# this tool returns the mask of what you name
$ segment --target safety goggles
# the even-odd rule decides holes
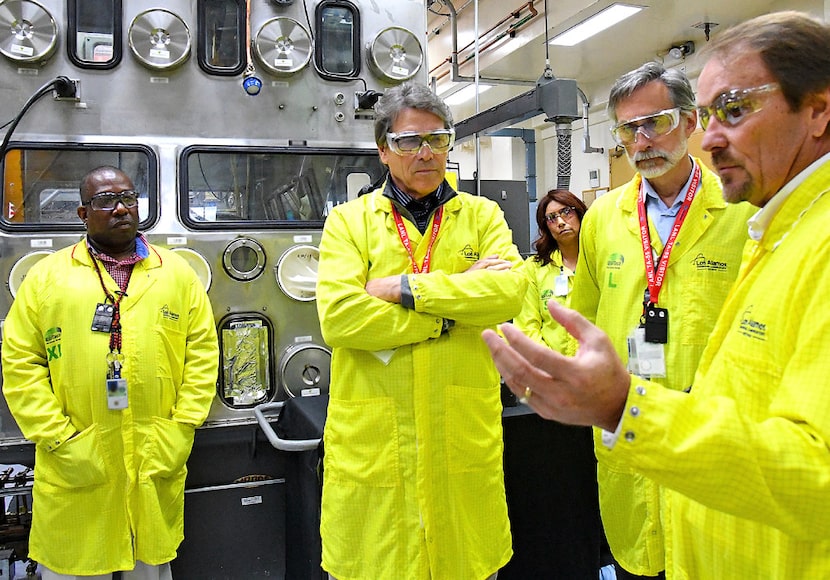
[[[680,114],[680,108],[676,107],[648,115],[635,118],[619,124],[612,128],[611,132],[617,144],[621,146],[631,145],[635,142],[638,132],[650,140],[669,133],[679,126]]]
[[[548,223],[555,223],[559,217],[566,221],[571,217],[576,215],[576,208],[571,206],[567,206],[562,208],[559,212],[554,212],[546,214],[545,218]]]
[[[134,207],[138,204],[138,199],[139,195],[136,191],[127,190],[118,193],[112,192],[103,192],[95,195],[87,202],[82,205],[90,205],[93,209],[103,211],[113,211],[120,202],[125,208],[130,209]]]
[[[735,89],[721,94],[708,106],[698,106],[697,109],[701,127],[706,130],[713,115],[721,123],[731,126],[735,126],[748,116],[762,110],[762,104],[761,95],[780,89],[778,83],[769,83],[761,86],[744,89]]]
[[[433,153],[438,154],[442,154],[448,152],[452,147],[454,143],[455,133],[454,129],[442,129],[426,133],[409,132],[393,133],[386,133],[386,139],[387,143],[391,150],[397,154],[403,156],[418,154],[424,145],[428,146]]]

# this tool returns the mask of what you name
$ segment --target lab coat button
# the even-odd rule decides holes
[[[627,442],[633,442],[635,438],[635,433],[632,431],[627,431],[624,436]]]

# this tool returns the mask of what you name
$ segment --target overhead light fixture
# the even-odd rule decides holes
[[[682,59],[691,54],[695,53],[695,45],[693,41],[687,41],[680,44],[672,46],[669,51],[669,55],[674,59],[678,60]]]
[[[597,13],[559,34],[551,40],[550,44],[562,46],[573,46],[641,11],[645,7],[641,6],[618,3],[613,3]]]
[[[476,94],[476,84],[469,84],[461,89],[444,98],[444,102],[449,106],[455,106],[460,105],[474,98]],[[479,95],[490,89],[492,85],[486,84],[478,84],[478,93]]]

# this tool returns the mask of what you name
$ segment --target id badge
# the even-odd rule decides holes
[[[668,342],[668,326],[669,318],[667,309],[658,307],[649,303],[644,310],[645,342],[665,344]]]
[[[112,325],[114,314],[114,307],[112,304],[104,303],[98,303],[95,310],[91,327],[92,331],[98,332],[111,333]]]
[[[127,380],[123,378],[111,378],[106,380],[106,389],[108,410],[122,410],[128,408],[127,384]]]
[[[664,344],[646,341],[646,328],[640,326],[628,337],[628,349],[629,353],[628,372],[644,378],[662,378],[666,376],[666,370]]]
[[[563,297],[568,295],[569,291],[569,285],[568,281],[569,277],[565,274],[560,274],[555,278],[554,291],[554,295],[558,297]]]

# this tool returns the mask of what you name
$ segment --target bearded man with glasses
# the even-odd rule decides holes
[[[661,485],[661,514],[665,515],[666,571],[668,578],[699,579],[761,578],[775,580],[827,578],[830,564],[830,353],[830,230],[827,225],[830,214],[830,25],[803,13],[787,11],[760,16],[718,34],[702,54],[708,56],[698,81],[698,110],[706,127],[702,143],[722,179],[724,196],[730,203],[749,202],[757,211],[751,219],[739,274],[709,338],[688,395],[626,371],[606,335],[575,312],[550,304],[551,314],[580,340],[578,356],[569,358],[540,346],[508,325],[501,327],[509,346],[493,331],[484,333],[499,368],[514,393],[532,389],[531,406],[543,416],[569,423],[595,425],[621,434],[602,451],[602,462],[613,464],[618,473],[631,470]]]
[[[631,372],[681,392],[690,386],[702,352],[726,296],[737,274],[746,233],[745,225],[753,210],[748,204],[730,205],[723,200],[719,177],[688,152],[688,140],[698,124],[693,93],[684,73],[650,62],[622,76],[611,89],[608,108],[614,138],[637,173],[631,181],[596,200],[584,217],[571,306],[608,333],[617,351]],[[620,578],[662,576],[665,558],[662,539],[661,492],[651,479],[616,466],[607,457],[600,429],[595,431],[602,520]]]
[[[487,199],[455,191],[445,179],[447,155],[453,143],[452,117],[448,106],[424,85],[406,83],[387,90],[375,106],[375,137],[380,157],[390,173],[379,189],[334,208],[327,218],[320,246],[317,304],[323,337],[332,348],[330,398],[324,433],[324,469],[321,522],[322,566],[334,578],[373,580],[380,578],[492,578],[513,554],[503,475],[500,377],[479,334],[517,315],[527,283],[517,267],[522,261],[499,205]]]
[[[44,580],[62,580],[86,577],[109,579],[115,571],[128,580],[170,580],[170,564],[183,538],[184,490],[188,459],[197,427],[206,419],[215,393],[219,354],[213,312],[204,287],[190,266],[172,251],[151,245],[138,231],[138,197],[131,179],[119,168],[107,166],[95,168],[81,180],[78,213],[86,228],[86,238],[41,260],[27,273],[5,321],[2,348],[3,392],[11,412],[24,435],[35,444],[35,470],[29,556],[38,563]]]

